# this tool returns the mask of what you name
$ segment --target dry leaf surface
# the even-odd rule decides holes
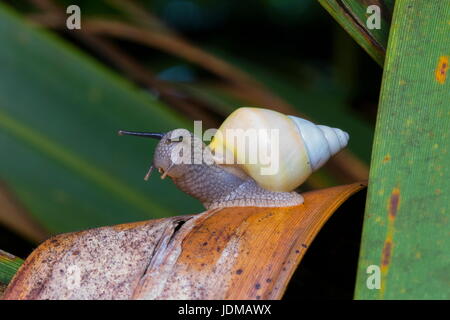
[[[11,282],[4,295],[4,299],[281,299],[288,283],[312,240],[335,210],[351,195],[364,188],[366,184],[356,183],[305,193],[304,205],[282,208],[236,207],[206,211],[197,215],[181,216],[95,229],[59,235],[44,242],[30,255]]]

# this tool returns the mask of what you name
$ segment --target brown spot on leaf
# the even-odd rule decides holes
[[[400,189],[398,188],[394,188],[389,201],[389,215],[390,219],[395,219],[397,213],[400,200]]]
[[[437,81],[441,84],[444,84],[446,80],[447,72],[449,68],[449,57],[447,56],[441,56],[439,59],[438,64],[435,71],[435,77]]]
[[[385,243],[382,253],[382,267],[386,268],[389,264],[390,262],[391,253],[392,249],[392,242],[389,238]]]
[[[240,275],[241,273],[242,275],[243,270],[242,269],[238,269],[236,272],[236,274]]]

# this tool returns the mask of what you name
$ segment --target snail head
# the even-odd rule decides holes
[[[141,132],[119,131],[119,135],[131,135],[145,137],[155,138],[160,140],[155,150],[152,163],[144,180],[148,179],[153,169],[156,168],[162,174],[161,178],[168,176],[172,178],[180,178],[188,172],[192,165],[201,164],[205,164],[204,153],[211,159],[209,150],[201,140],[189,131],[185,129],[177,129],[164,133],[155,133]]]

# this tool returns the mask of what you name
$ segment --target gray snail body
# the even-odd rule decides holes
[[[156,148],[153,162],[153,166],[164,174],[170,176],[179,189],[199,200],[207,209],[211,209],[223,207],[246,206],[257,206],[274,207],[293,206],[303,203],[303,197],[299,194],[295,192],[279,192],[267,190],[259,186],[256,181],[242,171],[217,164],[214,160],[209,148],[198,138],[185,129],[176,129],[165,134],[161,139]],[[179,164],[175,164],[170,155],[173,154],[174,148],[181,143],[191,144],[194,148],[197,147],[201,150],[202,157],[199,157],[197,163]],[[186,138],[188,136],[193,140],[189,141],[171,141],[176,138],[182,136]]]
[[[316,125],[304,119],[284,115],[271,110],[256,108],[239,108],[228,117],[217,132],[222,133],[229,129],[266,128],[275,129],[281,132],[280,157],[280,167],[276,174],[268,175],[260,174],[261,164],[229,164],[223,160],[225,154],[239,160],[242,154],[248,153],[248,149],[241,150],[242,146],[236,146],[233,141],[224,134],[217,134],[209,146],[205,145],[201,139],[185,129],[175,129],[164,134],[118,131],[121,134],[151,137],[161,139],[155,150],[152,165],[146,177],[147,179],[153,168],[157,168],[164,178],[168,175],[179,189],[199,200],[208,209],[227,207],[247,207],[251,206],[262,207],[284,207],[302,204],[304,198],[293,190],[298,186],[314,171],[324,164],[331,156],[347,145],[348,134],[339,129]],[[267,137],[261,140],[268,145],[262,148],[273,149],[273,145],[269,145],[270,141]]]

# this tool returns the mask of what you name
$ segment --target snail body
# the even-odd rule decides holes
[[[216,163],[210,149],[197,137],[185,129],[177,129],[167,133],[158,144],[155,151],[153,166],[169,176],[177,186],[181,190],[199,200],[208,209],[223,207],[244,206],[263,206],[272,207],[293,206],[303,203],[303,197],[295,192],[275,192],[262,188],[254,179],[242,172]],[[188,148],[192,146],[201,148],[202,157],[187,163],[179,163],[173,156],[178,149]],[[179,137],[183,137],[183,141],[179,141]],[[191,158],[195,158],[194,151]]]
[[[122,131],[118,134],[127,134],[156,137],[160,139],[155,151],[153,162],[150,171],[155,166],[164,176],[170,176],[179,189],[201,201],[207,209],[236,206],[282,207],[303,204],[303,197],[293,190],[304,182],[312,172],[321,167],[329,158],[347,145],[348,134],[339,129],[316,125],[309,121],[296,117],[288,116],[272,110],[257,108],[239,108],[228,117],[217,131],[210,145],[206,146],[201,139],[185,129],[175,129],[164,134],[140,133]],[[254,154],[252,147],[259,147],[265,161],[248,161],[246,156]],[[245,144],[245,139],[238,140],[243,136],[251,140]],[[256,138],[252,140],[256,132]]]

